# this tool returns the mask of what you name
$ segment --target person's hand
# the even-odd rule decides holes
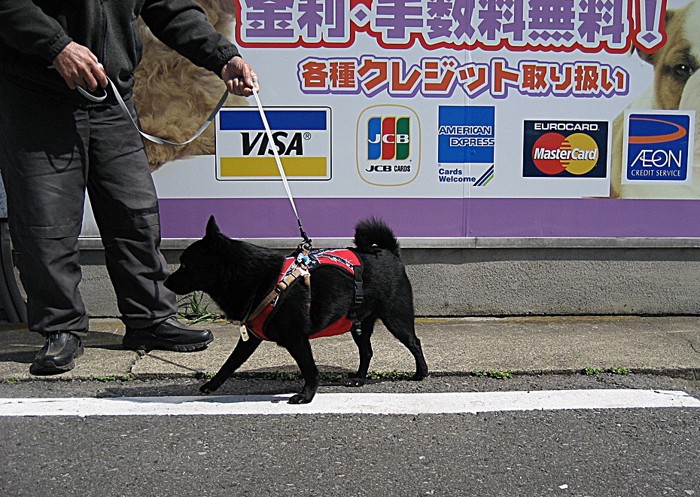
[[[253,87],[258,93],[260,89],[258,82],[257,76],[249,64],[243,60],[240,56],[235,56],[227,62],[227,63],[222,69],[221,76],[229,92],[236,95],[247,96],[252,95]]]
[[[63,78],[68,86],[73,90],[77,86],[81,86],[86,89],[93,91],[97,89],[98,85],[103,88],[107,87],[108,83],[107,76],[103,68],[99,63],[98,58],[86,47],[74,42],[70,42],[55,58],[53,62],[53,66]]]

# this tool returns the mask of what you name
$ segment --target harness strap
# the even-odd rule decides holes
[[[357,312],[364,300],[363,282],[362,275],[363,269],[362,265],[354,265],[353,268],[355,288],[353,305],[352,305],[347,317],[353,321],[352,333],[357,336],[361,336],[361,323],[357,315]]]
[[[364,297],[362,273],[363,273],[363,269],[362,265],[353,265],[354,272],[355,288],[355,293],[354,304],[358,307],[363,303]]]
[[[298,265],[290,274],[284,277],[281,281],[276,284],[274,288],[258,305],[244,320],[247,323],[259,316],[265,308],[269,305],[285,290],[297,279],[300,277],[308,278],[309,272]]]

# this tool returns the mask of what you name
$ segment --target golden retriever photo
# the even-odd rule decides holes
[[[143,22],[139,20],[144,49],[143,58],[136,71],[136,81],[134,97],[143,131],[174,142],[181,142],[190,138],[204,122],[216,105],[224,92],[225,87],[220,78],[209,71],[198,67],[156,39]],[[210,155],[215,153],[215,132],[212,124],[202,135],[190,144],[179,147],[166,146],[145,142],[151,170],[156,170],[165,163],[175,160],[197,155]],[[233,40],[234,10],[232,0],[196,0],[204,9],[215,29],[226,36],[229,40]],[[226,106],[246,105],[246,98],[229,95]]]

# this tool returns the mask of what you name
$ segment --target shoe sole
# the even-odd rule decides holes
[[[175,344],[165,341],[152,340],[145,342],[141,340],[131,339],[124,337],[123,342],[124,349],[138,351],[143,351],[148,352],[152,350],[161,350],[179,352],[192,352],[204,349],[215,339],[212,337],[205,341],[192,344]]]
[[[74,369],[75,365],[75,359],[83,355],[84,351],[84,347],[82,345],[77,349],[73,355],[73,360],[67,364],[63,365],[56,365],[53,361],[48,361],[42,365],[38,365],[33,363],[30,367],[30,374],[37,376],[43,376],[54,375],[64,373]]]

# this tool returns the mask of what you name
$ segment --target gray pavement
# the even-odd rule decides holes
[[[416,326],[430,370],[435,374],[460,374],[506,371],[518,374],[577,373],[587,368],[626,368],[633,372],[700,378],[700,317],[564,317],[475,318],[417,319]],[[117,319],[92,319],[90,333],[85,340],[85,352],[72,372],[50,377],[34,377],[27,372],[35,353],[43,344],[43,338],[27,331],[24,325],[0,324],[0,381],[90,379],[104,380],[116,377],[149,378],[193,377],[217,371],[231,352],[238,338],[238,325],[222,321],[207,322],[195,326],[212,330],[216,338],[207,350],[191,353],[155,351],[145,354],[121,349],[124,326]],[[358,353],[349,334],[337,337],[316,339],[311,344],[321,372],[349,372],[357,369]],[[411,372],[415,369],[412,356],[385,328],[378,326],[372,340],[374,354],[370,370],[377,372]],[[240,371],[244,372],[297,371],[296,366],[287,352],[271,343],[264,343]]]

